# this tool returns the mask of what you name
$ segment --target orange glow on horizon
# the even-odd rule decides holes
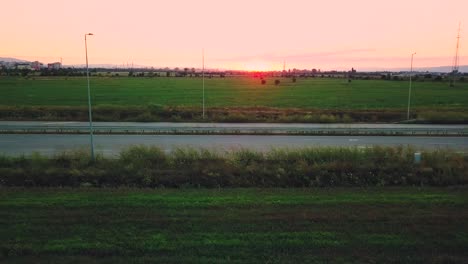
[[[244,64],[243,69],[243,70],[255,72],[253,71],[261,72],[272,71],[279,70],[275,68],[270,64],[264,61],[256,60],[254,61],[250,61]]]
[[[354,68],[359,71],[368,69],[409,68],[411,53],[418,52],[413,61],[416,68],[452,65],[455,50],[457,29],[460,21],[460,65],[468,65],[468,29],[468,0],[451,0],[450,4],[439,0],[395,0],[391,2],[369,0],[337,1],[299,0],[284,1],[250,0],[225,1],[207,0],[189,1],[137,0],[131,3],[121,0],[87,0],[75,1],[53,0],[2,1],[2,19],[11,23],[0,28],[1,41],[0,56],[47,63],[63,60],[63,65],[81,65],[85,64],[83,34],[92,31],[95,35],[88,43],[89,61],[91,65],[101,64],[119,67],[134,65],[160,68],[189,67],[201,68],[201,50],[205,49],[205,66],[212,69],[235,69],[253,71],[281,71],[285,60],[287,69],[347,70]]]

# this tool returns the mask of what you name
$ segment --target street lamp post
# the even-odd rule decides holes
[[[202,119],[206,118],[205,117],[205,88],[204,71],[204,49],[202,49]]]
[[[88,98],[88,102],[89,122],[90,138],[91,156],[91,160],[94,161],[95,160],[94,151],[93,132],[92,116],[91,103],[90,83],[89,74],[88,60],[87,47],[87,36],[91,36],[94,34],[92,33],[88,33],[84,35],[85,39],[85,44],[86,64],[87,84]]]
[[[411,119],[410,118],[410,108],[411,96],[412,80],[413,62],[413,58],[416,53],[417,52],[415,52],[411,54],[411,64],[409,80],[409,88],[408,101],[407,116],[407,120]]]

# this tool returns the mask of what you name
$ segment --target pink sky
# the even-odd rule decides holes
[[[462,24],[460,44],[460,64],[468,64],[468,29],[468,0],[404,0],[385,1],[373,0],[297,1],[293,0],[283,1],[238,0],[234,1],[212,0],[147,1],[89,0],[71,1],[63,0],[17,0],[0,2],[0,15],[2,19],[0,57],[10,57],[47,62],[57,61],[62,57],[65,65],[84,64],[84,34],[89,31],[95,34],[88,42],[90,64],[116,64],[131,63],[159,67],[201,67],[201,48],[205,49],[206,66],[210,68],[230,68],[256,70],[282,69],[284,59],[288,68],[311,69],[348,69],[353,67],[359,70],[408,67],[411,53],[416,51],[415,67],[425,67],[451,65],[455,49],[458,22]]]

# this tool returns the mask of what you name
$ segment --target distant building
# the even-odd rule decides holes
[[[11,64],[9,62],[1,61],[0,62],[0,66],[6,68],[11,68]]]
[[[63,65],[59,62],[53,62],[55,63],[51,63],[47,64],[47,68],[50,69],[60,69],[62,66]]]
[[[41,69],[43,66],[43,64],[38,61],[35,61],[31,63],[31,67],[32,69],[37,71]]]
[[[26,69],[30,70],[31,68],[31,64],[29,63],[17,63],[16,65],[16,69],[20,70],[25,69]]]

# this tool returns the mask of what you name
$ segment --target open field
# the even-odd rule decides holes
[[[468,241],[468,192],[466,188],[413,188],[403,188],[291,189],[155,189],[28,189],[0,188],[0,261],[10,263],[75,263],[79,262],[98,263],[282,263],[466,263],[468,259],[466,248]]]
[[[274,122],[289,123],[293,122],[312,123],[390,122],[399,122],[406,119],[408,85],[407,81],[355,80],[350,84],[343,79],[315,78],[300,78],[295,84],[289,79],[281,79],[281,85],[277,86],[273,85],[273,79],[268,79],[266,86],[261,84],[258,78],[239,77],[206,79],[206,118],[202,120],[201,95],[201,78],[107,78],[103,77],[91,79],[94,121],[131,121],[154,122],[166,121],[175,122],[191,121],[200,122]],[[88,121],[86,79],[79,77],[37,77],[28,79],[0,77],[0,120],[19,120]],[[446,82],[418,82],[413,84],[411,119],[423,123],[468,123],[468,89],[464,83],[450,89]]]
[[[205,79],[206,107],[247,107],[258,106],[288,108],[339,109],[374,109],[403,108],[407,107],[408,89],[408,81],[356,80],[348,84],[345,79],[311,78],[305,79],[299,78],[295,84],[289,79],[281,79],[281,83],[278,87],[273,84],[273,78],[267,78],[267,85],[261,85],[259,78],[238,77],[222,78]],[[91,79],[93,105],[104,105],[137,106],[153,104],[158,104],[166,106],[191,106],[200,107],[202,98],[202,83],[200,78],[123,78],[95,78]],[[87,100],[86,79],[78,77],[65,78],[61,77],[38,77],[34,79],[10,78],[2,77],[0,81],[0,105],[19,106],[87,106]],[[449,88],[446,82],[413,82],[412,107],[448,108],[468,107],[468,84],[461,84],[455,88]]]

